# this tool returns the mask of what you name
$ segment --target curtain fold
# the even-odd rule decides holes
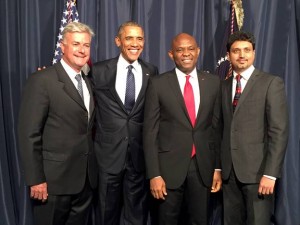
[[[0,138],[0,223],[4,225],[32,225],[31,205],[28,190],[24,183],[19,157],[18,150],[17,133],[18,114],[21,92],[27,77],[39,67],[51,65],[64,5],[64,0],[2,0],[0,10],[0,24],[2,32],[0,40]],[[170,47],[172,38],[180,32],[186,32],[192,34],[196,39],[201,49],[198,65],[200,69],[215,71],[224,33],[229,16],[229,0],[223,0],[77,0],[77,6],[80,20],[93,28],[96,34],[92,44],[92,62],[116,57],[119,51],[115,45],[114,40],[119,24],[129,20],[135,20],[143,26],[145,31],[145,46],[142,58],[158,66],[161,73],[173,68],[174,64],[168,57],[167,52]],[[282,77],[285,81],[290,117],[290,137],[282,176],[277,187],[275,220],[277,225],[291,225],[300,224],[300,197],[299,193],[300,185],[300,118],[300,0],[254,0],[248,1],[244,0],[243,5],[245,16],[243,29],[255,34],[257,41],[255,66],[266,71]],[[221,219],[220,206],[218,202],[218,210],[213,213],[212,225],[221,225]],[[92,220],[95,221],[95,213]]]

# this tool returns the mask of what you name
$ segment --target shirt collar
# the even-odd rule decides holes
[[[177,75],[187,77],[185,76],[189,75],[193,78],[197,77],[197,73],[196,66],[191,73],[187,74],[184,73],[176,67],[175,70]]]
[[[77,72],[72,68],[62,59],[60,60],[62,61],[60,61],[67,74],[72,77],[74,77],[79,73]],[[80,73],[81,75],[81,72]]]
[[[255,68],[252,64],[251,66],[242,73],[239,75],[241,75],[243,79],[248,80],[249,80],[251,75],[253,72]],[[233,72],[234,78],[236,78],[237,74],[235,71]]]
[[[134,67],[135,71],[139,65],[139,64],[138,60],[134,61],[132,64],[128,63],[122,55],[123,54],[120,54],[118,62],[119,66],[125,70],[127,69],[128,65],[132,65]]]

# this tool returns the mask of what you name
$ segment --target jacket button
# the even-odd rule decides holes
[[[124,141],[127,141],[128,139],[128,137],[124,137]]]

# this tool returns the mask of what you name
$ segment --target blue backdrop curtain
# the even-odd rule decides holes
[[[32,225],[31,206],[27,188],[24,183],[19,159],[16,126],[21,93],[25,80],[39,66],[51,64],[64,4],[63,0],[1,0],[0,15],[1,32],[0,39],[0,166],[0,223],[4,225]],[[173,64],[167,55],[172,37],[181,32],[186,32],[195,36],[201,48],[201,54],[198,65],[200,69],[215,71],[219,52],[222,47],[223,36],[229,16],[229,0],[224,0],[77,0],[77,4],[80,20],[90,25],[95,31],[96,35],[93,41],[92,54],[92,62],[114,57],[119,53],[114,44],[114,37],[120,24],[128,20],[134,20],[142,24],[145,30],[146,45],[142,57],[159,67],[160,73],[173,68]],[[244,0],[243,5],[245,16],[243,29],[253,32],[257,38],[257,42],[255,66],[269,72],[276,74],[285,80],[287,97],[289,103],[290,125],[290,137],[282,176],[277,187],[275,220],[277,225],[300,225],[300,162],[300,118],[300,0]],[[216,213],[212,225],[220,224],[220,213]]]

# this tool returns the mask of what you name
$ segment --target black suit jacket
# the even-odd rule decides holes
[[[204,183],[207,187],[211,187],[214,170],[216,168],[220,168],[218,143],[217,138],[217,127],[220,114],[220,81],[218,77],[210,74],[198,71],[198,79],[200,90],[200,105],[197,116],[195,127],[192,126],[184,101],[175,70],[172,70],[150,80],[146,94],[144,128],[144,147],[147,175],[150,179],[157,176],[162,176],[166,183],[167,188],[173,189],[179,187],[185,180],[191,159],[192,144],[194,143],[196,148],[196,157],[201,177]]]
[[[130,152],[134,168],[139,172],[144,171],[144,157],[142,147],[143,120],[144,108],[144,99],[149,77],[158,73],[158,71],[156,67],[139,59],[139,63],[141,64],[143,74],[142,87],[135,104],[130,114],[128,114],[115,88],[118,58],[119,57],[100,62],[94,64],[92,68],[92,73],[96,103],[96,126],[95,149],[100,168],[108,173],[117,174],[124,168],[128,146],[130,146]]]
[[[88,113],[80,96],[74,85],[60,63],[58,63],[53,66],[38,72],[30,76],[27,82],[23,92],[22,100],[19,117],[19,146],[22,160],[24,167],[25,178],[27,185],[34,185],[47,182],[49,194],[57,195],[66,194],[75,194],[80,192],[83,188],[88,174],[90,183],[92,187],[96,187],[97,181],[97,172],[96,161],[93,149],[93,145],[91,131],[94,115],[94,105],[90,82],[85,78],[91,96],[90,105],[91,118],[88,121]]]
[[[263,175],[269,175],[275,177],[280,177],[280,173],[285,153],[288,137],[288,115],[283,80],[277,77],[263,72],[255,68],[242,93],[234,113],[232,107],[232,77],[222,82],[222,111],[224,127],[221,150],[222,172],[222,179],[228,179],[233,164],[237,178],[244,183],[258,183]]]

